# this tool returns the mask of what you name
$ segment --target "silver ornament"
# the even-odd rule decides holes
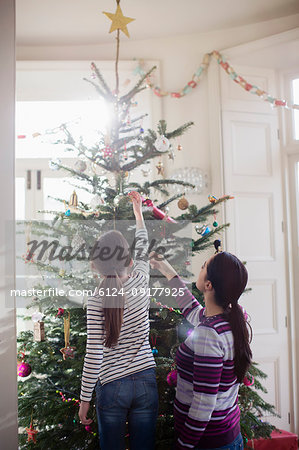
[[[165,152],[168,151],[169,147],[170,147],[170,143],[168,139],[163,135],[162,135],[158,137],[155,142],[154,145],[157,151],[161,152]]]
[[[75,164],[75,169],[79,171],[80,172],[84,172],[86,170],[87,166],[86,162],[82,160],[77,160]]]
[[[186,168],[181,168],[177,170],[172,174],[170,178],[177,181],[181,181],[188,182],[196,186],[195,187],[179,185],[174,184],[170,185],[170,189],[175,193],[182,193],[182,192],[195,194],[195,193],[199,194],[204,192],[208,186],[208,175],[204,173],[201,169],[194,167],[189,168],[185,167]]]
[[[77,249],[79,248],[86,243],[84,239],[80,236],[78,232],[74,235],[74,236],[72,240],[71,245],[73,249]]]
[[[61,160],[57,158],[49,161],[49,166],[51,170],[55,171],[59,169],[58,165],[56,164],[61,164]]]

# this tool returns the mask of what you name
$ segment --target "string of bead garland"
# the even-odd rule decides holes
[[[56,393],[60,395],[63,402],[68,403],[72,403],[72,405],[76,405],[76,403],[79,408],[81,403],[79,399],[73,398],[66,398],[62,391],[56,390]],[[97,433],[94,432],[92,424],[85,426],[85,430],[90,433],[96,436]],[[76,418],[72,421],[75,423],[76,422]]]
[[[266,91],[255,85],[250,83],[241,76],[237,74],[225,57],[218,51],[214,50],[213,52],[205,54],[202,62],[198,68],[194,73],[191,79],[183,88],[178,91],[173,92],[167,91],[163,91],[160,87],[156,85],[148,77],[147,82],[147,86],[153,90],[154,94],[160,97],[169,96],[173,98],[180,98],[186,95],[199,85],[200,78],[202,77],[209,65],[212,57],[216,59],[217,63],[221,66],[234,82],[238,84],[248,92],[252,94],[257,95],[263,100],[269,102],[274,107],[283,107],[287,109],[299,109],[299,104],[288,104],[286,100],[279,99],[271,95]],[[134,74],[138,74],[144,76],[146,72],[143,69],[141,60],[139,61],[137,66],[134,71]]]
[[[160,308],[167,309],[172,312],[174,312],[178,314],[182,315],[181,311],[178,309],[170,307],[166,305],[164,305],[160,302],[158,301],[153,297],[152,296],[151,301],[152,301]]]

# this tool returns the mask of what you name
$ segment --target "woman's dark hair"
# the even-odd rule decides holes
[[[245,319],[243,311],[239,305],[238,300],[246,286],[248,278],[248,273],[243,263],[235,256],[227,252],[220,252],[213,257],[207,265],[207,279],[211,282],[215,292],[215,300],[217,305],[223,307],[225,315],[230,325],[233,334],[235,354],[234,360],[235,366],[235,371],[238,382],[242,382],[245,375],[251,363],[252,353],[249,344],[252,338],[252,330],[250,325]]]
[[[100,295],[103,299],[103,309],[105,321],[105,347],[111,347],[117,344],[123,320],[124,305],[126,298],[125,293],[122,294],[123,285],[120,277],[127,275],[130,261],[131,261],[131,253],[129,245],[127,241],[121,232],[117,230],[112,230],[103,234],[96,242],[96,255],[92,260],[95,270],[104,277],[98,287]],[[103,295],[100,293],[102,288]]]

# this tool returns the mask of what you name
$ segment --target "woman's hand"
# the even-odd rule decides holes
[[[92,423],[94,421],[91,419],[87,419],[87,417],[86,417],[89,410],[90,402],[84,401],[81,400],[79,411],[78,415],[79,415],[80,422],[84,425],[88,425]]]
[[[133,204],[133,208],[134,214],[136,219],[139,219],[143,217],[142,212],[142,202],[141,195],[136,191],[132,191],[128,193],[128,195],[131,200]]]
[[[160,255],[154,251],[152,251],[149,255],[150,263],[151,267],[158,270],[169,280],[175,276],[178,274],[175,270],[167,260],[160,253]]]

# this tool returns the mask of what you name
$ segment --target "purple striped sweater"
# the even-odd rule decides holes
[[[223,314],[207,317],[205,315],[205,309],[200,305],[178,275],[168,281],[172,288],[184,288],[184,295],[178,295],[176,299],[184,316],[195,328],[188,338],[181,344],[177,352],[176,358],[178,377],[174,407],[176,442],[176,450],[200,448],[217,448],[234,441],[240,431],[240,411],[238,405],[238,391],[239,387],[234,370],[234,348],[233,335],[229,324]]]

